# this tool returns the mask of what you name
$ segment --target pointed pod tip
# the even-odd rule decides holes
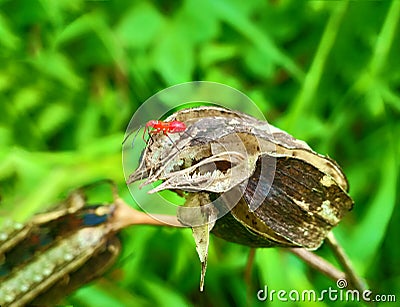
[[[207,263],[206,261],[202,262],[201,263],[201,270],[200,287],[200,292],[203,292],[204,288],[205,275],[206,271]]]

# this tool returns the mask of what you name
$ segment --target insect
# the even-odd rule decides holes
[[[145,139],[145,135],[147,131],[148,132],[150,137],[150,139],[152,134],[156,134],[162,132],[171,142],[175,148],[179,151],[181,151],[176,146],[173,140],[169,137],[168,133],[171,133],[186,132],[186,127],[185,123],[180,121],[174,120],[170,122],[166,122],[159,120],[151,120],[146,123],[142,138],[147,143]],[[150,130],[150,128],[152,128],[155,130]]]
[[[151,120],[146,123],[144,131],[144,132],[142,137],[144,141],[146,139],[144,138],[147,130],[151,136],[151,134],[156,134],[161,132],[168,137],[168,133],[173,133],[184,132],[186,129],[186,124],[180,121],[174,120],[170,122],[166,122],[159,120]],[[150,128],[152,128],[155,130],[150,130]]]
[[[143,141],[147,144],[148,140],[146,142],[145,136],[147,132],[152,140],[151,134],[156,134],[162,132],[170,140],[174,147],[178,149],[173,141],[169,136],[168,133],[173,133],[184,132],[187,134],[186,130],[187,128],[184,122],[175,120],[167,122],[160,120],[151,120],[146,123],[143,133],[142,137]],[[138,129],[132,141],[132,148],[134,143],[139,132]],[[124,144],[129,137],[132,133],[131,131],[125,138],[122,143]],[[150,130],[152,128],[155,130]]]

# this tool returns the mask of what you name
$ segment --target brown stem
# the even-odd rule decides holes
[[[253,286],[251,277],[252,273],[252,270],[254,262],[256,250],[256,248],[250,248],[244,276],[247,288],[247,292],[246,299],[247,297],[247,302],[246,306],[251,306]]]
[[[357,274],[354,269],[352,265],[350,260],[344,251],[344,250],[340,245],[331,231],[327,236],[326,241],[332,250],[335,256],[340,264],[343,268],[346,273],[346,276],[350,284],[356,289],[361,292],[366,291],[366,285]]]
[[[366,285],[356,273],[349,259],[345,253],[343,249],[337,241],[332,232],[327,235],[326,241],[329,245],[338,261],[343,268],[345,272],[341,272],[331,264],[324,259],[305,249],[301,248],[289,248],[289,251],[297,256],[307,263],[310,266],[319,271],[328,277],[335,281],[345,278],[349,283],[350,287],[359,291],[360,293],[366,290]]]
[[[346,277],[345,273],[340,271],[331,264],[324,259],[309,251],[303,248],[289,248],[288,250],[300,258],[305,262],[311,267],[319,271],[331,279],[335,281]]]
[[[336,240],[332,232],[325,239],[333,251],[337,259],[344,269],[346,273],[339,270],[326,260],[303,248],[288,248],[288,250],[300,258],[311,267],[319,271],[334,281],[341,279],[346,278],[351,286],[361,292],[366,289],[365,285],[357,275],[352,266],[349,259],[342,248]],[[175,216],[159,215],[155,215],[151,216],[147,214],[134,209],[129,206],[120,198],[116,198],[114,204],[116,207],[114,215],[114,222],[113,226],[116,231],[130,225],[152,225],[159,226],[184,227]],[[254,249],[252,249],[249,256],[249,260],[246,268],[245,277],[246,281],[250,281],[251,268],[254,257]]]
[[[115,210],[113,217],[113,226],[116,231],[128,226],[133,225],[150,225],[161,226],[182,227],[186,227],[181,224],[175,216],[165,215],[149,215],[145,213],[132,208],[127,204],[120,198],[118,197],[114,200]]]
[[[250,248],[250,249],[246,266],[245,271],[245,279],[248,285],[252,284],[251,283],[251,277],[252,269],[254,261],[256,250],[255,248]]]

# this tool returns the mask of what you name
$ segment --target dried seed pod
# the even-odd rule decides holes
[[[351,199],[330,175],[325,174],[311,164],[300,159],[283,156],[277,158],[274,182],[266,197],[262,189],[256,192],[255,188],[258,182],[263,180],[263,175],[258,167],[248,182],[242,201],[237,204],[228,215],[219,220],[213,230],[215,234],[227,240],[248,245],[253,247],[284,246],[298,246],[310,249],[315,249],[319,247],[332,227],[336,226],[343,217],[352,207],[353,203]],[[243,237],[249,236],[243,229],[244,235],[234,235],[223,230],[226,224],[231,225],[232,221],[229,214],[242,225],[238,226],[249,231],[253,236],[262,237],[255,240],[250,238],[245,243]],[[248,205],[253,199],[260,197],[265,198],[260,206],[253,213],[248,209]]]
[[[346,178],[336,162],[315,152],[304,142],[269,124],[242,113],[216,107],[202,107],[178,111],[165,120],[168,121],[177,120],[185,123],[187,129],[185,133],[170,135],[175,146],[171,146],[170,141],[162,134],[154,136],[145,149],[139,167],[128,179],[128,183],[142,179],[146,179],[143,185],[159,180],[164,182],[150,192],[155,192],[167,189],[177,191],[182,195],[187,195],[188,204],[198,203],[203,209],[196,209],[192,205],[181,207],[178,211],[178,217],[181,222],[194,228],[202,225],[215,234],[229,241],[256,247],[287,246],[296,246],[314,249],[321,245],[327,234],[352,207],[353,201],[347,193],[348,185]],[[200,258],[203,262],[207,248],[199,246],[199,242],[208,242],[208,237],[204,234],[204,240],[196,239]],[[205,200],[204,194],[208,195],[209,202]]]
[[[52,305],[80,286],[100,275],[115,261],[120,249],[120,243],[115,235],[117,230],[113,220],[115,207],[98,205],[94,206],[85,206],[86,202],[84,195],[79,192],[74,192],[60,207],[52,211],[36,215],[25,225],[20,224],[16,227],[12,227],[9,221],[0,231],[0,237],[4,239],[0,243],[0,306]]]

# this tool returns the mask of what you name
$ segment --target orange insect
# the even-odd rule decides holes
[[[183,132],[185,131],[187,127],[186,126],[183,122],[175,120],[170,122],[166,122],[159,120],[151,120],[146,123],[142,139],[145,141],[145,135],[147,130],[151,137],[151,134],[156,134],[161,132],[169,138],[168,133],[174,133]],[[150,130],[150,128],[152,128],[155,130]]]

